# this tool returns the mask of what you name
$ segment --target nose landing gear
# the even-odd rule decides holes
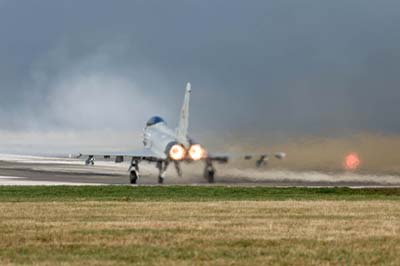
[[[169,162],[167,161],[158,161],[157,164],[157,168],[159,171],[158,182],[159,184],[163,184],[166,176],[166,172],[169,165]]]

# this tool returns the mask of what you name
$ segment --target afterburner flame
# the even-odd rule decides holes
[[[346,169],[347,170],[355,170],[360,166],[361,162],[359,156],[355,153],[350,153],[345,157],[344,166]]]
[[[183,160],[185,157],[186,153],[185,148],[178,144],[176,144],[172,146],[169,152],[169,155],[171,159],[176,160]]]
[[[194,144],[196,145],[192,145],[189,150],[189,154],[191,159],[196,161],[202,159],[206,157],[206,152],[202,146],[198,144]]]

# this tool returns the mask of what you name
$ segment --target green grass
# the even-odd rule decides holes
[[[338,246],[334,241],[296,240],[266,240],[246,241],[224,241],[204,250],[197,250],[195,245],[185,244],[175,248],[171,247],[159,247],[152,245],[132,245],[113,247],[89,247],[85,245],[67,245],[54,248],[26,247],[0,252],[0,256],[8,256],[14,258],[10,261],[16,264],[33,265],[41,261],[45,261],[50,265],[56,265],[66,262],[77,265],[95,261],[97,265],[158,265],[162,264],[171,265],[179,264],[184,265],[214,265],[217,259],[221,265],[251,265],[251,263],[258,263],[267,262],[274,265],[315,265],[319,264],[336,265],[394,265],[393,261],[397,261],[395,252],[384,252],[380,251],[376,254],[372,252],[364,253],[371,250],[370,244],[362,250],[352,250],[352,246],[357,246],[356,241],[340,243],[344,246]],[[375,239],[373,241],[389,243],[397,245],[398,241],[390,239]]]
[[[144,201],[202,201],[253,200],[257,201],[268,200],[400,200],[400,188],[369,188],[361,189],[339,188],[279,188],[257,187],[220,187],[222,186],[208,187],[178,186],[154,187],[108,186],[83,186],[79,187],[73,186],[5,186],[0,188],[0,202],[55,201]]]

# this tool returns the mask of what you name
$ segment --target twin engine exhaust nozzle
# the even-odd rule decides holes
[[[168,154],[171,159],[175,161],[179,161],[183,160],[188,159],[196,161],[203,159],[207,157],[207,154],[205,150],[202,146],[198,144],[194,144],[190,146],[190,147],[187,151],[184,146],[180,144],[174,144],[169,150]]]

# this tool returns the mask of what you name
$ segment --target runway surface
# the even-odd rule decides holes
[[[95,166],[84,166],[83,159],[51,158],[32,156],[21,156],[0,154],[0,185],[117,185],[128,185],[128,163],[116,164],[112,161],[96,161]],[[306,172],[299,172],[268,169],[235,169],[229,165],[216,165],[217,173],[215,185],[246,186],[276,186],[283,187],[287,186],[318,187],[344,186],[349,187],[400,187],[400,176],[384,175],[373,175],[344,172],[340,173]],[[203,165],[199,163],[188,166],[183,166],[184,176],[180,177],[176,176],[174,167],[170,167],[165,185],[209,185],[202,176]],[[142,163],[139,184],[144,185],[157,185],[157,171],[154,165]]]

